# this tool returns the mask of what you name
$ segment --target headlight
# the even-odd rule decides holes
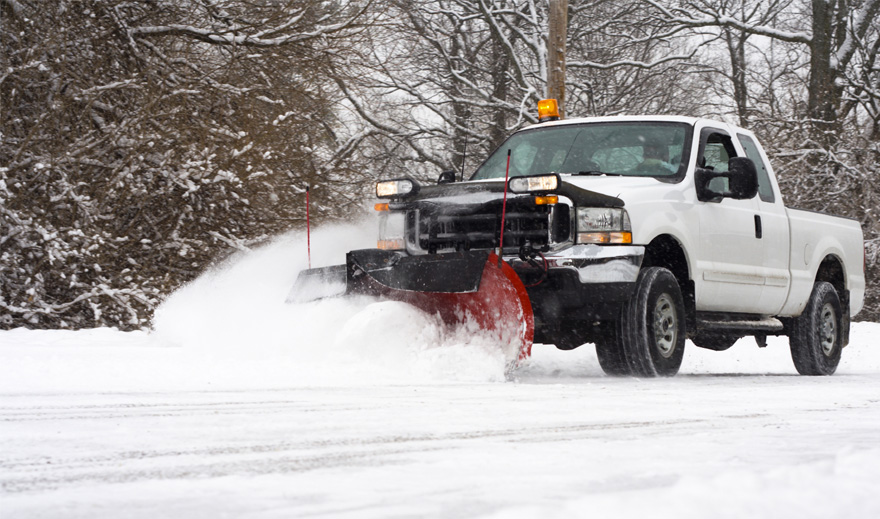
[[[379,215],[379,232],[377,248],[385,250],[400,250],[405,249],[405,212],[394,212],[386,211]]]
[[[554,174],[548,175],[524,177],[518,177],[512,178],[509,182],[509,187],[510,191],[515,193],[538,192],[544,192],[553,191],[557,189],[559,185],[559,176]]]
[[[410,179],[396,179],[398,180],[379,181],[376,186],[376,193],[378,198],[387,198],[406,195],[412,193],[415,189],[416,185],[414,181]]]
[[[624,244],[632,243],[632,228],[628,213],[622,208],[578,208],[577,213],[577,243]]]
[[[577,218],[578,232],[603,231],[631,231],[631,224],[627,213],[624,209],[616,208],[579,208],[577,211]]]

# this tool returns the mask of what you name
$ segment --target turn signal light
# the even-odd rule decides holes
[[[558,203],[558,196],[553,195],[551,196],[539,196],[535,197],[535,205],[554,205]]]
[[[387,203],[376,203],[373,208],[377,211],[389,211],[389,204]]]
[[[560,119],[557,100],[555,99],[545,99],[538,102],[538,116],[539,122],[553,121]]]
[[[632,244],[632,232],[593,232],[591,233],[580,233],[577,235],[578,243],[591,244]]]
[[[400,239],[387,239],[385,240],[378,240],[377,244],[377,248],[383,250],[401,250],[406,248],[404,240]]]

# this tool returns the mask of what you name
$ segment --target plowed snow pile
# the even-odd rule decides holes
[[[449,330],[437,318],[407,304],[364,297],[327,299],[294,305],[285,301],[299,271],[307,267],[306,239],[302,234],[289,234],[251,252],[237,254],[172,295],[157,311],[154,320],[155,338],[168,345],[194,351],[215,367],[227,361],[232,372],[223,376],[234,377],[259,366],[261,383],[266,383],[267,376],[276,377],[279,383],[319,383],[437,381],[449,380],[486,381],[503,380],[508,358],[491,339],[470,325]],[[375,246],[375,222],[367,222],[360,225],[325,228],[312,234],[313,267],[344,263],[347,250]]]

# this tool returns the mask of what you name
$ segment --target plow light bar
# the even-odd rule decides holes
[[[388,198],[402,196],[412,193],[416,191],[416,182],[411,179],[394,179],[396,180],[378,181],[376,187],[376,193],[378,198]]]
[[[551,192],[556,190],[560,184],[558,175],[557,174],[547,175],[524,177],[518,177],[512,178],[509,182],[509,191],[516,193],[539,192]]]

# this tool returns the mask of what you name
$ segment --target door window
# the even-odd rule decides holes
[[[729,159],[736,156],[736,152],[731,137],[725,133],[716,130],[706,129],[703,133],[703,142],[700,155],[698,159],[698,165],[703,168],[719,172],[725,172],[729,171]],[[729,191],[729,181],[725,178],[715,178],[710,181],[707,187],[710,192],[720,195],[723,195]]]

